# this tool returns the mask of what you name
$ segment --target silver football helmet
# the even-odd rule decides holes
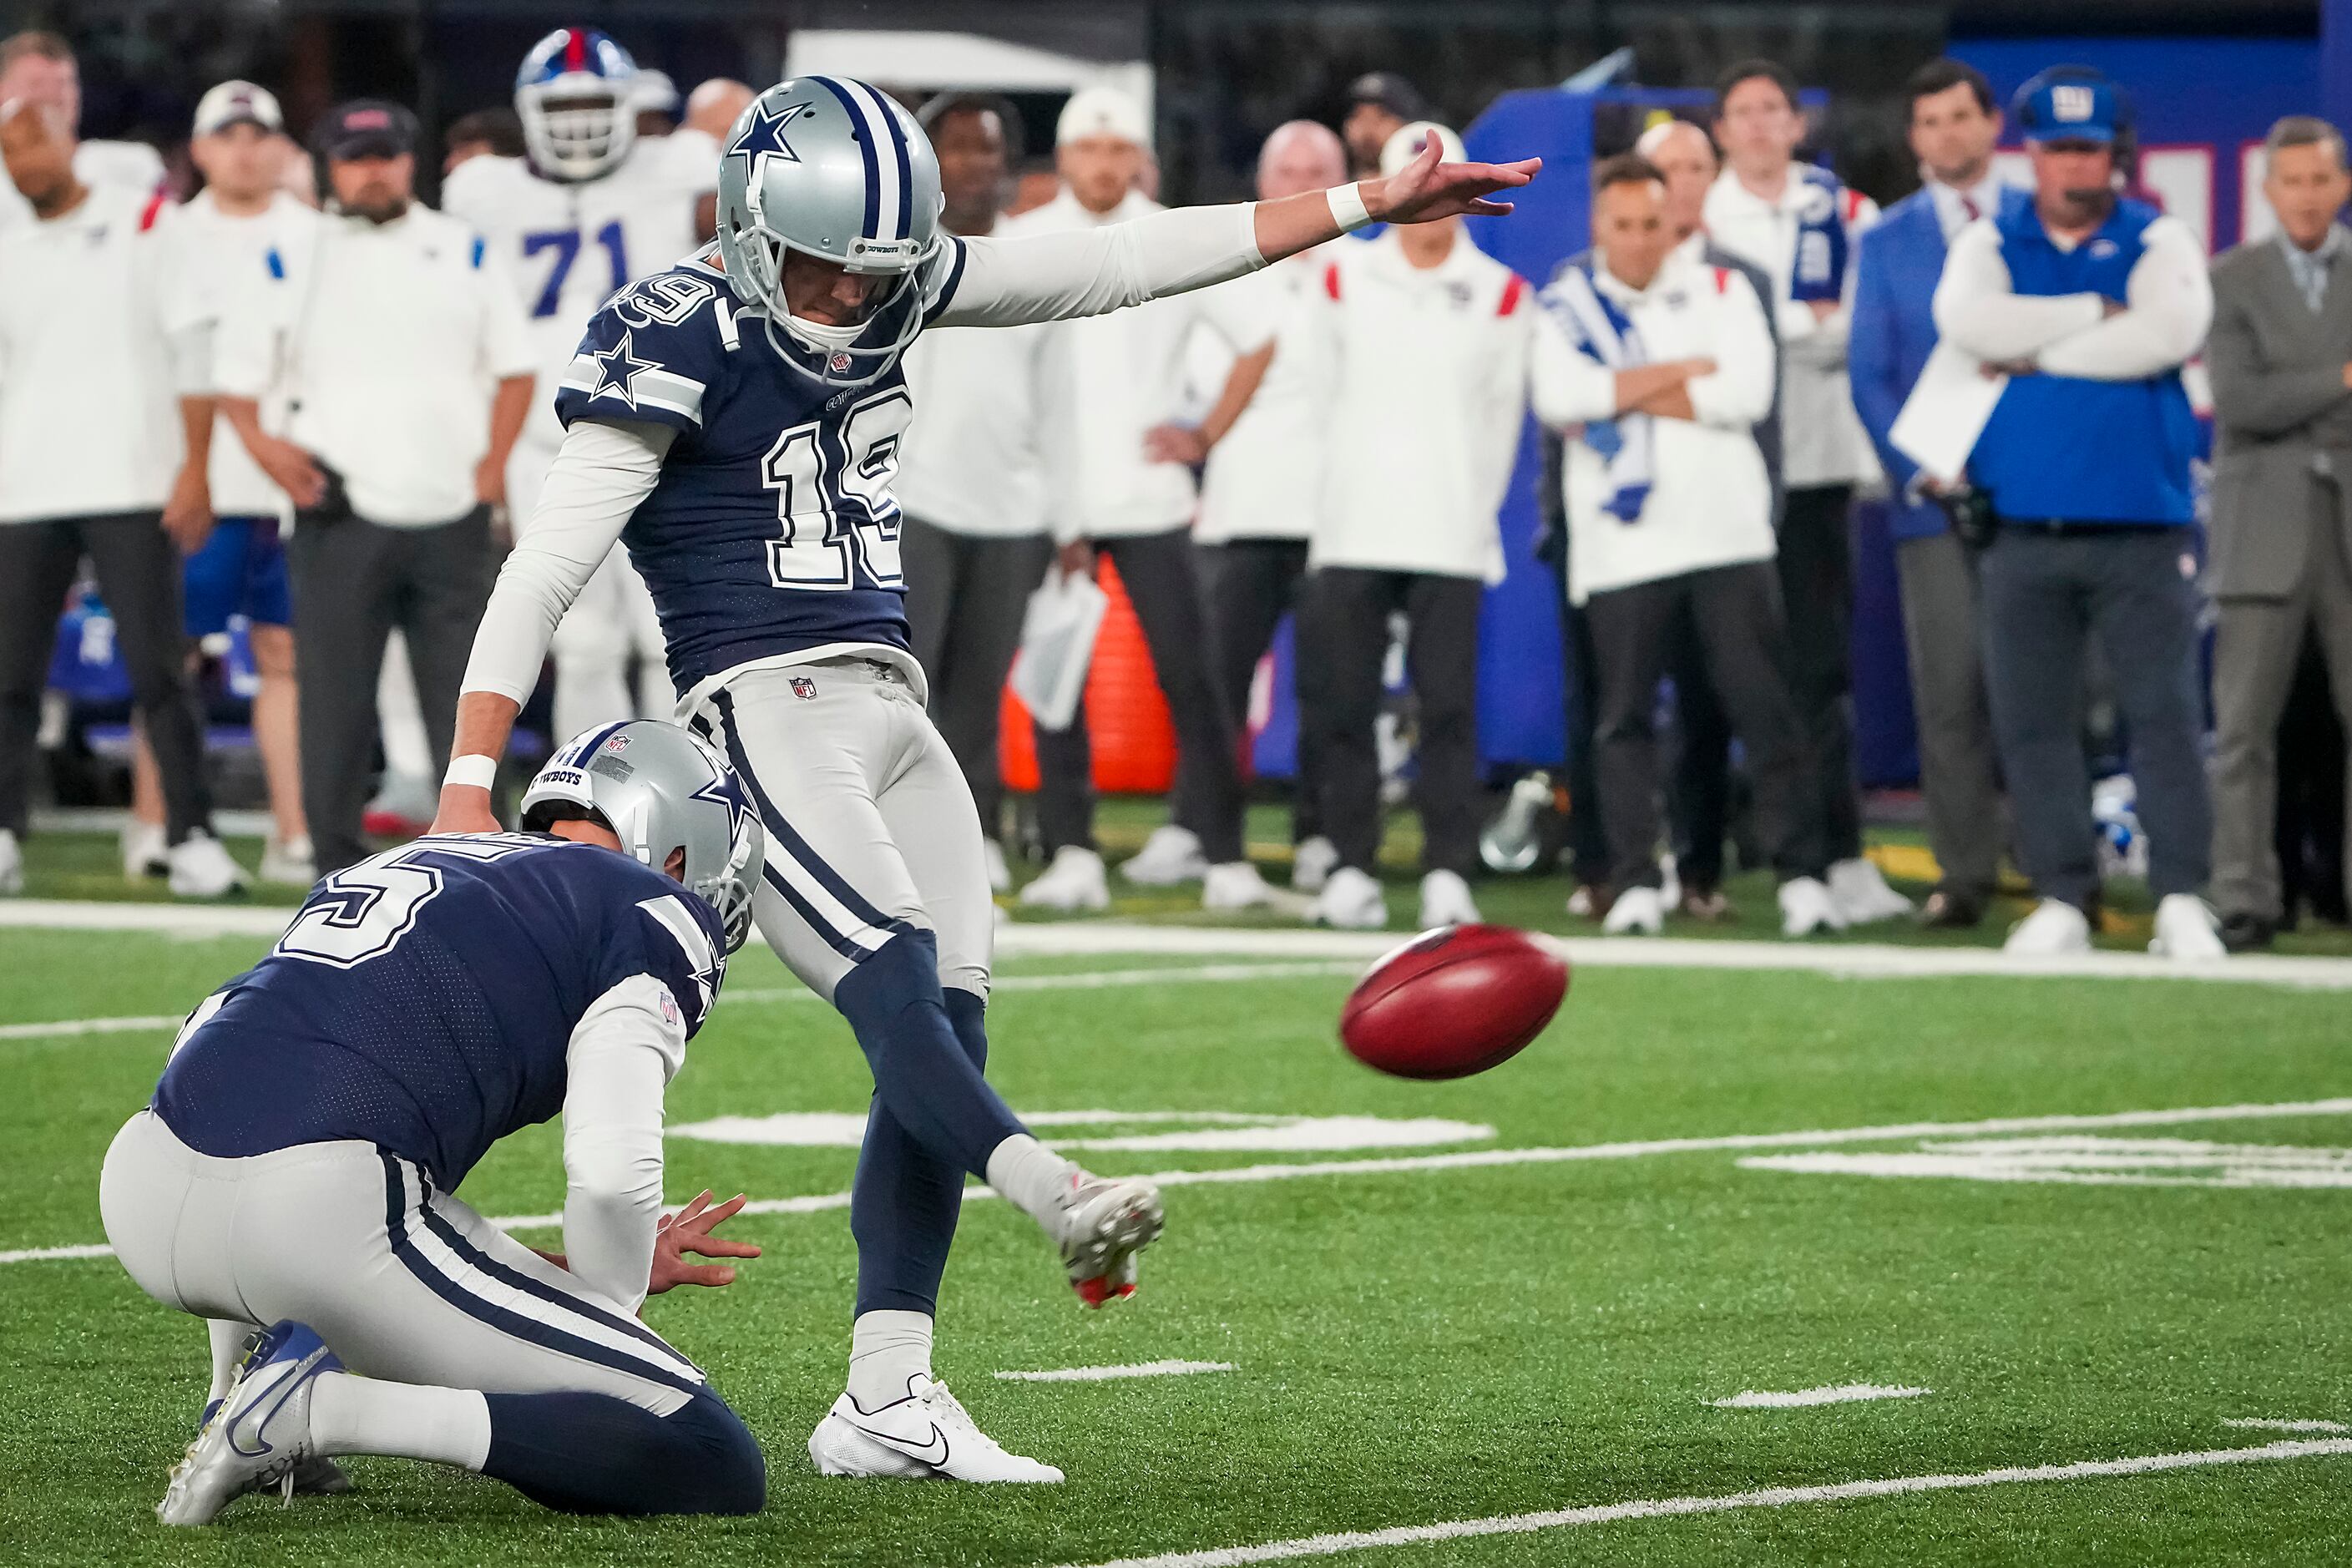
[[[616,833],[628,855],[658,871],[679,848],[686,852],[682,883],[717,910],[731,953],[741,945],[750,929],[752,895],[761,879],[764,858],[764,832],[733,770],[713,747],[680,726],[652,719],[600,725],[580,734],[555,753],[533,779],[521,803],[521,827],[539,833],[554,822],[585,813]]]
[[[907,110],[871,86],[851,79],[813,74],[785,80],[762,91],[734,122],[725,142],[717,184],[717,239],[730,278],[764,310],[768,339],[786,362],[818,381],[843,387],[862,386],[884,374],[922,327],[921,271],[941,243],[940,172],[928,135]],[[787,250],[836,263],[852,274],[887,278],[859,324],[835,326],[792,315],[782,288]]]

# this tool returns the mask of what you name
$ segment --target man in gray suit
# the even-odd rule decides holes
[[[2264,193],[2281,225],[2275,238],[2235,247],[2212,266],[2216,311],[2207,351],[2218,428],[2210,544],[2210,585],[2220,605],[2213,681],[2218,732],[2213,892],[2225,944],[2239,952],[2268,945],[2281,914],[2280,869],[2273,844],[2278,723],[2306,637],[2315,633],[2326,656],[2336,708],[2352,729],[2352,239],[2336,217],[2352,193],[2343,134],[2324,121],[2300,116],[2280,120],[2268,135]]]

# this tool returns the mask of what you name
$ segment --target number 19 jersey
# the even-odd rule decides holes
[[[524,159],[489,156],[468,159],[446,177],[443,208],[473,226],[514,279],[529,321],[538,377],[526,438],[552,447],[562,439],[551,399],[588,321],[606,300],[625,285],[667,268],[696,248],[695,211],[698,196],[714,189],[719,150],[707,134],[683,129],[667,137],[640,139],[619,167],[593,181],[564,182],[540,175]]]

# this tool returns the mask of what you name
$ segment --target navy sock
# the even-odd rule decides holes
[[[545,1507],[565,1512],[615,1514],[746,1514],[759,1511],[765,1500],[765,1464],[756,1441],[737,1415],[707,1388],[678,1410],[662,1417],[617,1397],[585,1392],[486,1395],[492,1436],[483,1473],[506,1482]]]
[[[931,932],[918,929],[900,933],[864,961],[837,985],[834,1004],[851,1024],[874,1076],[877,1101],[935,1158],[984,1179],[988,1157],[1004,1139],[1026,1131],[984,1079],[971,1047],[954,1023],[939,981],[936,942]],[[984,1060],[984,1038],[978,1055]]]
[[[859,1253],[856,1313],[894,1309],[935,1315],[937,1296],[960,1215],[965,1172],[931,1154],[878,1096],[872,1109],[852,1191],[851,1225]],[[985,1065],[984,1000],[971,993],[949,987],[943,994],[944,1008],[958,1043],[975,1068]]]

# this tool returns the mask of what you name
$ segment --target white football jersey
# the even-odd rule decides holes
[[[515,281],[529,322],[538,378],[523,439],[558,445],[563,433],[553,411],[554,398],[593,315],[624,285],[667,269],[699,246],[694,216],[699,196],[715,189],[719,153],[716,142],[701,132],[683,128],[668,136],[638,140],[621,166],[594,182],[567,183],[544,178],[521,159],[478,155],[452,171],[444,184],[443,209],[474,227]]]

